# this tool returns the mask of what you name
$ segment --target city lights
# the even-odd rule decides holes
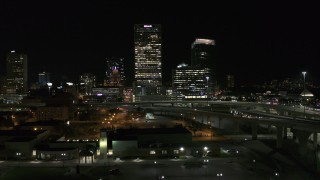
[[[36,2],[28,1],[1,2],[0,19],[0,173],[1,179],[133,179],[274,179],[309,179],[320,173],[320,91],[319,50],[318,5],[304,2],[290,4],[283,2],[258,4],[247,2],[234,3],[203,1],[181,2],[99,1],[94,3],[65,1],[52,3],[42,7]]]

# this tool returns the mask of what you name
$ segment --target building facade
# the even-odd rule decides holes
[[[50,80],[50,73],[46,72],[41,72],[38,74],[38,78],[40,86],[44,86],[47,85],[48,82],[49,84]]]
[[[6,82],[6,93],[9,94],[24,94],[27,92],[28,88],[28,71],[27,60],[27,56],[26,54],[16,53],[13,49],[7,56],[6,63],[7,61],[6,67],[7,71]]]
[[[235,87],[234,76],[235,75],[227,75],[227,87],[228,89],[233,88]]]
[[[86,73],[80,76],[80,94],[85,95],[91,95],[92,93],[92,88],[96,86],[96,77],[94,75],[87,73]]]
[[[156,87],[162,85],[162,62],[161,43],[162,39],[161,34],[161,25],[157,24],[148,25],[140,24],[134,24],[134,38],[135,60],[135,75],[136,87],[146,87],[146,95],[156,94]]]
[[[211,70],[208,68],[204,68],[188,66],[187,64],[182,64],[178,65],[177,69],[173,71],[173,78],[172,83],[173,89],[175,92],[175,94],[184,96],[185,99],[204,99],[209,98],[212,94],[212,87],[210,82],[210,78],[212,78],[211,74]]]
[[[122,58],[108,58],[106,59],[107,63],[106,78],[107,87],[108,86],[124,86],[125,77],[124,70],[124,59]]]
[[[197,39],[192,43],[191,48],[191,66],[198,67],[214,69],[214,51],[215,41],[210,39]]]

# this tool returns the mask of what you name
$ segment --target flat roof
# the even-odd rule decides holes
[[[65,123],[64,122],[60,120],[51,120],[49,121],[43,121],[29,122],[19,125],[20,127],[23,126],[55,126],[61,124]]]
[[[191,132],[184,128],[178,127],[180,128],[140,128],[134,129],[136,128],[126,129],[117,129],[115,133],[117,134],[130,135],[136,135],[161,134],[191,134]]]
[[[113,134],[111,137],[112,140],[115,141],[137,141],[137,137],[135,136],[128,136],[116,134]]]
[[[31,141],[35,139],[35,137],[16,137],[7,141],[5,142],[26,142]]]
[[[37,131],[33,130],[0,130],[0,136],[19,136],[23,137],[32,136],[38,136],[38,135],[43,133],[47,131],[45,130],[35,130]]]

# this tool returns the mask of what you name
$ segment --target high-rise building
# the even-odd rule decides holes
[[[94,75],[87,73],[86,73],[80,76],[80,94],[87,95],[91,95],[92,93],[92,88],[96,86],[96,77]]]
[[[209,80],[212,78],[210,69],[208,68],[204,68],[188,66],[188,65],[183,63],[179,65],[178,65],[177,69],[173,71],[173,78],[172,83],[173,89],[178,96],[182,95],[186,99],[203,99],[210,98],[212,94],[212,86]]]
[[[42,86],[48,85],[47,84],[49,81],[50,83],[50,73],[46,72],[40,72],[38,75],[39,80],[39,84]]]
[[[234,79],[234,75],[227,75],[227,88],[234,88],[235,86]]]
[[[135,79],[137,87],[146,87],[146,95],[156,94],[156,90],[157,86],[162,86],[162,65],[161,58],[162,60],[161,47],[161,25],[157,24],[148,25],[144,24],[134,24],[134,38],[135,60]]]
[[[192,43],[191,48],[191,66],[205,68],[203,67],[209,68],[212,70],[214,70],[214,65],[215,61],[214,56],[214,51],[215,41],[210,39],[197,39]]]
[[[107,63],[106,78],[106,85],[109,86],[124,86],[125,77],[124,70],[124,59],[122,58],[108,58],[106,59]]]
[[[6,77],[4,76],[0,76],[0,94],[5,94],[6,92]]]
[[[6,63],[7,74],[6,85],[7,85],[6,89],[6,93],[9,94],[24,94],[27,92],[28,88],[28,71],[27,60],[27,56],[26,54],[16,53],[13,49],[7,56],[7,65]]]

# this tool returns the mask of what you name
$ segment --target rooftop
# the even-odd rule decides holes
[[[14,138],[7,141],[5,142],[26,142],[31,141],[35,139],[35,137],[14,137]]]
[[[19,126],[55,126],[61,124],[65,123],[64,122],[60,120],[52,120],[48,121],[44,121],[28,122],[21,125]]]
[[[117,128],[116,133],[120,134],[133,135],[140,135],[157,134],[188,134],[191,132],[184,128],[141,128],[137,129],[131,128],[133,129],[118,129]]]
[[[0,136],[19,136],[23,137],[38,136],[38,135],[43,133],[47,130],[36,130],[38,131],[30,130],[0,130]]]

